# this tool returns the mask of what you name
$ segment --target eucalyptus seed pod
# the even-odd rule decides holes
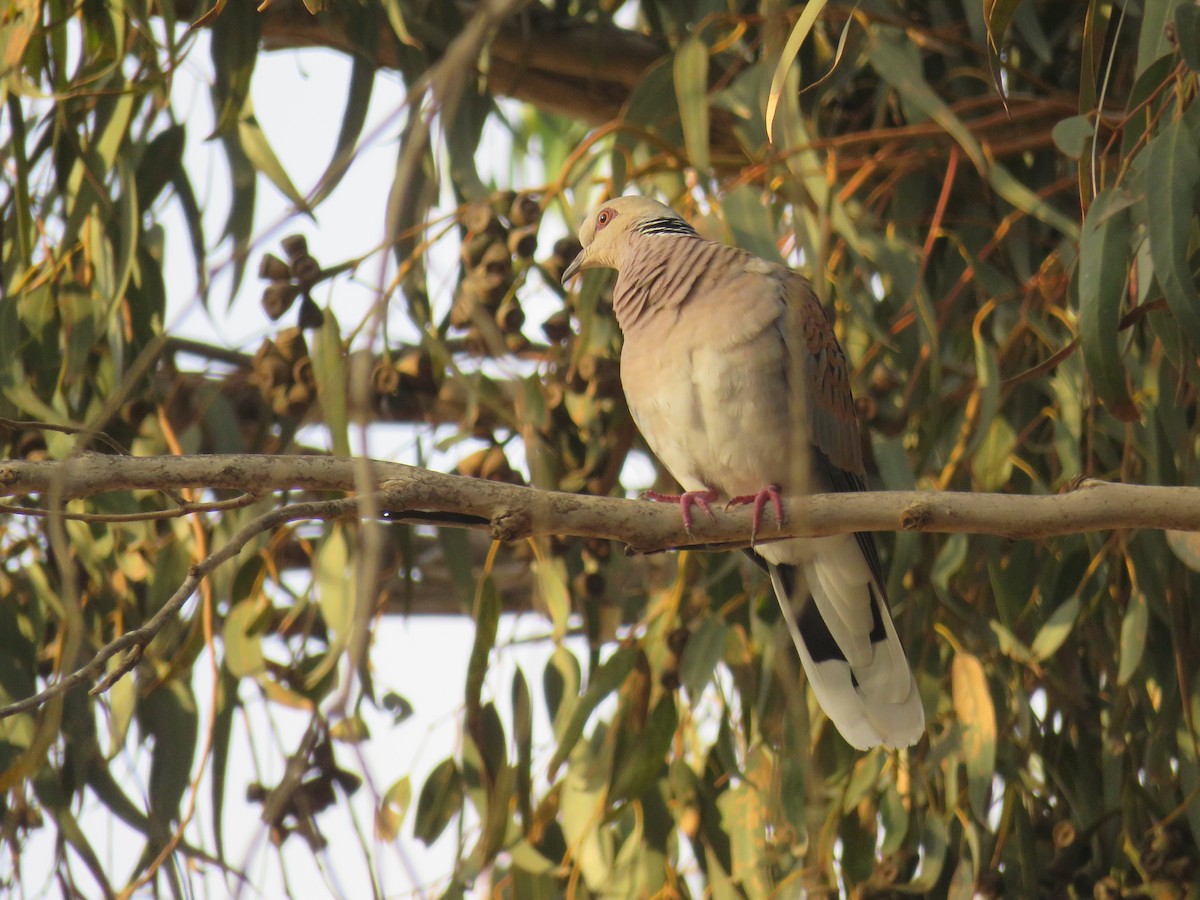
[[[497,309],[508,293],[512,280],[500,272],[489,271],[482,265],[467,273],[459,286],[458,295],[472,298],[474,304],[465,311],[468,316],[475,307],[484,308],[491,314]]]
[[[572,333],[570,312],[565,308],[556,311],[546,318],[541,327],[547,338],[553,343],[558,343],[566,340]]]
[[[869,388],[872,393],[878,395],[886,395],[896,390],[901,382],[896,373],[889,367],[882,363],[878,363],[873,368],[870,375]]]
[[[49,455],[44,437],[40,431],[32,430],[22,430],[13,442],[12,454],[14,458],[32,461],[41,461],[47,459]]]
[[[543,381],[541,385],[541,391],[547,410],[551,411],[559,407],[562,403],[564,399],[565,391],[564,387],[556,381]]]
[[[519,193],[513,200],[508,210],[508,219],[515,227],[522,228],[528,226],[535,226],[539,223],[542,216],[542,208],[535,195],[528,193]]]
[[[301,285],[310,287],[318,281],[321,273],[320,264],[310,255],[305,254],[292,261],[291,270],[292,275]]]
[[[556,282],[560,282],[563,274],[570,263],[578,256],[582,249],[577,239],[571,235],[560,239],[555,242],[551,256],[543,264],[548,273]]]
[[[373,389],[380,395],[393,395],[397,393],[401,384],[401,375],[395,366],[385,360],[379,360],[373,368],[371,377]]]
[[[136,425],[152,414],[154,409],[153,404],[142,397],[125,402],[120,408],[119,417],[126,425]]]
[[[289,414],[297,417],[303,414],[311,404],[314,397],[314,391],[312,386],[298,382],[291,385],[286,392]]]
[[[288,258],[289,262],[294,263],[296,259],[308,255],[308,248],[305,236],[301,234],[294,234],[286,237],[281,240],[281,246]]]
[[[291,415],[291,405],[288,396],[289,386],[280,384],[273,387],[270,392],[269,396],[271,408],[275,415],[281,417]]]
[[[420,391],[431,391],[436,388],[437,384],[434,374],[432,361],[428,353],[420,349],[413,349],[403,354],[395,365],[406,387]]]
[[[485,448],[476,451],[463,458],[456,466],[456,470],[458,474],[468,477],[479,477],[486,457],[491,448]]]
[[[494,446],[486,451],[480,467],[479,476],[487,480],[515,484],[522,484],[524,479],[512,468],[502,447]]]
[[[486,339],[477,327],[473,326],[469,328],[464,336],[463,341],[467,353],[473,356],[481,357],[490,355],[490,349]]]
[[[291,327],[280,330],[274,340],[275,346],[282,358],[290,364],[309,355],[307,344],[301,329],[297,327]]]
[[[315,386],[315,373],[311,357],[305,356],[294,363],[292,369],[292,381],[297,384],[301,384],[310,387]]]
[[[495,320],[502,333],[507,334],[519,332],[525,321],[525,314],[515,297],[508,297],[500,304],[494,315]]]
[[[302,290],[299,286],[288,281],[273,281],[263,291],[261,302],[261,306],[270,319],[277,320],[289,310]]]
[[[498,191],[492,195],[489,201],[489,208],[498,216],[507,216],[512,206],[518,195],[516,191],[509,189]]]
[[[489,246],[485,251],[477,268],[483,270],[490,276],[500,277],[506,280],[511,279],[513,270],[512,255],[504,243],[498,242]]]
[[[461,210],[458,216],[458,220],[468,233],[479,234],[487,232],[504,232],[505,230],[499,218],[489,205],[485,203],[473,203]]]
[[[452,327],[461,329],[469,327],[472,323],[474,312],[482,303],[478,289],[464,280],[455,296],[450,312],[449,319]]]
[[[283,383],[289,380],[291,367],[287,361],[282,355],[275,343],[269,340],[264,340],[254,355],[251,365],[252,371],[251,380],[258,385],[265,398],[271,387]]]
[[[537,249],[537,225],[533,225],[515,229],[508,234],[507,247],[510,254],[524,260],[532,259]]]
[[[260,259],[258,275],[261,280],[276,281],[287,280],[290,276],[290,268],[286,262],[271,253],[266,253]]]
[[[469,269],[475,268],[481,263],[488,248],[497,243],[498,239],[494,234],[486,233],[481,233],[470,236],[463,241],[460,254],[465,266]]]

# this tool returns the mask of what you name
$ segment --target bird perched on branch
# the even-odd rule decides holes
[[[585,268],[616,269],[613,308],[624,337],[620,374],[631,414],[652,450],[684,489],[682,496],[650,495],[655,499],[679,502],[685,526],[691,529],[696,510],[710,515],[715,500],[753,504],[756,533],[768,509],[782,523],[781,495],[865,489],[861,441],[844,354],[807,278],[736,248],[704,240],[677,212],[654,200],[630,195],[609,201],[587,218],[578,234],[583,250],[562,275],[564,281]],[[924,710],[888,609],[878,555],[870,533],[759,543],[752,552],[769,573],[790,632],[819,703],[845,739],[856,748],[911,746],[924,732]]]

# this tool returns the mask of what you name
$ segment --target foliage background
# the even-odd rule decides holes
[[[870,438],[871,481],[881,487],[1051,493],[1085,476],[1152,484],[1196,483],[1197,198],[1200,185],[1200,9],[1190,2],[1047,4],[1024,0],[778,4],[413,2],[218,7],[16,0],[2,11],[0,406],[9,457],[62,459],[79,449],[131,453],[298,452],[320,424],[333,453],[361,450],[378,430],[404,422],[463,473],[585,493],[624,493],[645,461],[615,378],[619,343],[599,274],[565,294],[556,279],[573,249],[554,240],[601,196],[635,189],[664,196],[708,234],[805,267],[837,317]],[[453,897],[472,885],[508,896],[793,896],[803,890],[850,894],[1178,896],[1193,888],[1197,851],[1195,547],[1186,536],[1144,531],[1015,543],[987,536],[881,535],[890,594],[930,720],[929,738],[905,753],[852,753],[803,692],[765,584],[731,555],[628,559],[608,544],[564,539],[493,548],[483,559],[458,529],[342,524],[288,527],[261,538],[207,582],[185,616],[151,643],[137,672],[97,699],[80,692],[0,722],[3,836],[14,861],[34,830],[54,829],[61,892],[186,891],[200,871],[229,863],[221,827],[225,797],[250,791],[275,839],[321,849],[320,820],[352,791],[374,790],[378,838],[403,844],[456,831],[456,862],[440,888]],[[135,491],[68,503],[69,520],[53,496],[30,497],[5,520],[0,588],[0,693],[21,700],[153,614],[197,562],[280,496],[202,516],[151,518],[196,498]],[[353,770],[367,706],[405,716],[404,697],[376,690],[356,622],[431,607],[475,616],[459,747],[424,782],[361,786]],[[339,136],[324,175],[303,193],[281,165],[248,97],[262,52],[323,45],[354,59],[343,119],[311,124]],[[397,153],[385,219],[345,261],[322,256],[322,205],[357,160],[373,85],[397,72],[408,94],[387,134]],[[263,342],[201,347],[170,332],[163,250],[167,226],[186,231],[207,310],[222,318],[230,293],[263,259],[263,308],[279,320]],[[231,723],[274,704],[308,711],[312,724],[279,785],[228,782]],[[496,678],[494,644],[502,611],[533,607],[546,616],[547,668]],[[205,140],[226,158],[230,212],[220,235],[208,232],[182,148]],[[107,866],[75,817],[86,795],[145,838],[133,872]],[[175,71],[206,46],[211,57],[214,133],[196,134],[173,95]],[[280,228],[254,216],[264,189],[289,196],[311,246],[276,249]],[[148,767],[146,796],[133,798],[112,772],[126,752]],[[212,717],[198,714],[195,672],[212,671]],[[497,160],[484,123],[511,135],[511,160]],[[194,801],[205,805],[207,828],[185,827]],[[535,747],[533,720],[546,715],[553,735]],[[364,284],[375,292],[367,305],[345,300]]]

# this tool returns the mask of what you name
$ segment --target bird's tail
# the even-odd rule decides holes
[[[799,563],[767,566],[791,635],[818,702],[846,740],[860,750],[875,746],[904,747],[916,743],[924,732],[925,718],[919,694],[880,587],[873,580],[846,579],[847,568],[839,560],[818,557]]]

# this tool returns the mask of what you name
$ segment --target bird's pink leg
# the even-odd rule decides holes
[[[711,518],[716,520],[710,505],[717,497],[717,492],[711,489],[701,491],[688,491],[678,495],[664,494],[654,491],[645,491],[640,496],[644,499],[660,502],[679,503],[681,515],[686,530],[690,533],[692,529],[693,521],[691,510],[693,506],[698,507]]]
[[[781,527],[784,521],[784,514],[779,485],[770,484],[755,494],[735,496],[728,501],[726,508],[737,505],[753,504],[751,541],[753,545],[754,539],[761,527],[764,509],[769,500],[773,509],[777,525]]]

